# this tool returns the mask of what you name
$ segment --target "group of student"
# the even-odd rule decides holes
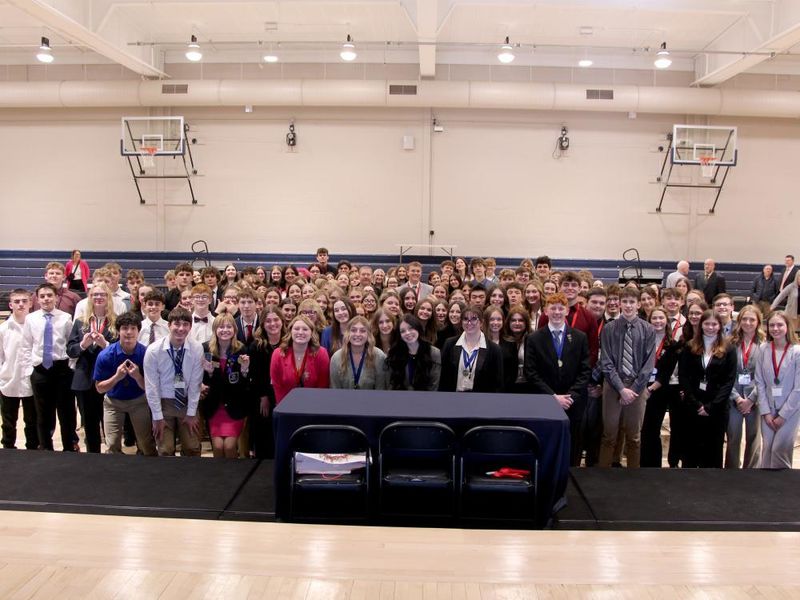
[[[668,464],[673,467],[789,467],[800,418],[800,354],[793,317],[777,310],[764,317],[757,298],[734,315],[734,304],[710,260],[693,283],[682,260],[665,285],[605,285],[586,272],[556,272],[547,256],[524,260],[518,268],[498,270],[495,259],[447,260],[425,277],[418,261],[385,270],[341,260],[334,268],[324,247],[308,267],[209,267],[197,272],[183,263],[165,275],[166,294],[135,269],[127,271],[127,292],[120,287],[121,268],[113,262],[93,272],[75,252],[68,266],[51,262],[33,296],[21,288],[10,293],[11,317],[0,326],[0,381],[4,448],[15,448],[17,415],[22,404],[26,447],[51,449],[57,417],[64,451],[77,450],[76,397],[88,452],[99,452],[104,434],[108,452],[121,452],[123,443],[146,455],[199,455],[203,436],[208,433],[214,457],[273,456],[270,413],[296,387],[544,394],[554,397],[570,420],[572,464],[605,467],[620,464],[623,453],[628,467],[662,467],[662,423],[670,412]]]

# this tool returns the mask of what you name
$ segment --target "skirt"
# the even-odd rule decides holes
[[[209,421],[209,429],[211,437],[239,437],[243,430],[245,423],[245,419],[232,419],[223,405],[221,403],[216,411]]]

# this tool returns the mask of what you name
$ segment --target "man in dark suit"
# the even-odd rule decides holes
[[[789,284],[794,282],[799,267],[795,264],[793,255],[786,255],[785,260],[785,269],[781,279],[780,286],[778,292],[780,292]]]
[[[714,297],[719,294],[726,292],[726,285],[725,280],[722,276],[717,274],[715,270],[715,261],[712,259],[706,259],[704,263],[704,272],[695,278],[695,288],[703,293],[708,306],[712,306]]]
[[[546,297],[545,312],[548,318],[548,323],[527,337],[525,345],[524,374],[534,393],[551,394],[565,411],[570,421],[571,442],[570,451],[570,461],[572,466],[579,466],[581,457],[581,447],[580,432],[587,401],[587,389],[591,372],[589,357],[588,337],[583,332],[570,326],[566,319],[569,308],[567,297],[561,292]]]

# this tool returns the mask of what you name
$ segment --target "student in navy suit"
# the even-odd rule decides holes
[[[571,440],[570,462],[572,466],[580,466],[580,429],[587,403],[587,388],[591,373],[588,339],[585,333],[570,326],[566,319],[569,309],[569,303],[565,293],[556,293],[548,296],[545,302],[545,314],[547,318],[547,325],[538,329],[527,337],[525,348],[524,371],[526,380],[534,393],[551,394],[565,411],[570,420]]]
[[[239,291],[238,300],[238,313],[235,318],[235,322],[237,330],[237,338],[242,344],[247,345],[253,342],[254,336],[258,326],[258,314],[256,302],[256,294],[251,288],[244,288]]]

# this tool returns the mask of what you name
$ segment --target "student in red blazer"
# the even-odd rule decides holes
[[[295,387],[328,388],[330,379],[329,366],[329,357],[325,348],[321,347],[314,326],[306,316],[298,315],[291,322],[279,349],[272,354],[270,366],[270,374],[277,405]]]

